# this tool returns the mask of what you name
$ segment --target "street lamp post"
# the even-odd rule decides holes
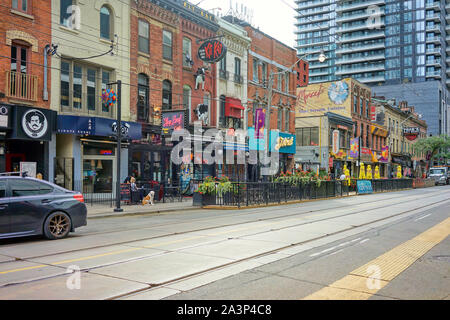
[[[113,212],[122,212],[123,210],[121,207],[121,199],[120,195],[121,187],[120,188],[121,182],[120,176],[121,164],[121,141],[122,137],[121,132],[122,128],[121,121],[121,87],[122,83],[120,79],[116,82],[112,83],[108,83],[108,85],[117,85],[117,138],[116,157],[117,161],[116,168],[116,207]]]

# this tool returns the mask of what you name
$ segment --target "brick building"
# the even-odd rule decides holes
[[[173,145],[168,136],[161,134],[165,119],[182,116],[185,120],[182,126],[192,132],[194,122],[200,120],[204,127],[213,127],[217,125],[216,69],[211,64],[206,64],[197,57],[197,52],[202,40],[216,36],[218,25],[214,16],[186,1],[152,0],[131,1],[130,62],[130,73],[131,89],[130,108],[132,116],[142,124],[142,139],[133,143],[130,147],[129,158],[129,172],[143,180],[168,181],[166,180],[178,181],[180,177],[180,168],[170,163],[170,155]],[[198,74],[203,81],[196,82]]]
[[[43,0],[23,1],[0,0],[0,11],[2,18],[0,22],[1,36],[0,53],[1,57],[0,64],[0,172],[19,171],[21,162],[33,162],[31,171],[43,174],[45,179],[53,178],[49,164],[54,152],[53,144],[55,143],[54,132],[56,121],[56,113],[49,110],[50,104],[50,71],[52,59],[48,53],[48,49],[51,44],[51,2]]]
[[[270,146],[269,149],[272,152],[275,146],[275,139],[271,139],[277,134],[281,137],[289,140],[294,139],[293,144],[293,153],[291,146],[280,149],[280,171],[292,170],[294,166],[295,142],[295,109],[296,97],[295,92],[297,85],[296,75],[291,68],[298,60],[296,50],[284,44],[279,41],[255,28],[243,21],[231,16],[228,16],[223,19],[241,26],[247,31],[248,36],[251,40],[251,45],[249,51],[247,74],[248,84],[248,95],[247,114],[249,134],[249,146],[251,151],[255,146],[264,145],[259,139],[252,139],[255,131],[255,116],[258,109],[266,110],[268,102],[268,85],[270,73],[273,73],[273,91],[269,119]],[[260,173],[250,172],[250,179],[256,180]],[[249,166],[249,171],[256,170],[255,166]],[[265,131],[267,134],[267,127]]]

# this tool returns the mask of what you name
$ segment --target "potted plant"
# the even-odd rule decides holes
[[[203,205],[214,204],[217,202],[215,201],[216,195],[216,179],[213,177],[209,176],[205,178],[205,179],[200,185],[199,183],[197,190],[194,191],[194,194],[193,199],[194,205]]]

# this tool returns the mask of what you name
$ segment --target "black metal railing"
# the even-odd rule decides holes
[[[116,182],[108,181],[101,183],[91,183],[84,181],[74,181],[74,186],[73,191],[77,191],[83,194],[84,201],[86,205],[107,205],[111,207],[115,206],[116,202]],[[153,183],[145,181],[137,181],[136,186],[143,189],[142,194],[145,197],[150,191],[154,191],[154,202],[159,203],[175,202],[177,201],[181,202],[188,199],[185,194],[182,186],[168,183]],[[131,184],[122,184],[122,191],[124,191],[120,196],[123,204],[127,205],[140,204],[141,202],[141,191],[131,191]]]
[[[314,182],[291,184],[287,183],[265,182],[232,182],[230,188],[225,191],[219,187],[219,183],[215,185],[215,192],[202,195],[202,205],[231,206],[240,207],[258,205],[278,204],[294,201],[321,199],[337,197],[343,197],[358,193],[355,179],[351,179],[350,184],[345,180],[322,181],[318,184]],[[380,180],[371,180],[372,184],[373,192],[395,191],[399,190],[413,188],[412,179],[384,179]],[[201,181],[196,181],[197,185]]]

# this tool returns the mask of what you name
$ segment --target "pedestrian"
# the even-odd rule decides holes
[[[144,188],[138,188],[135,182],[136,182],[135,178],[131,176],[130,181],[131,192],[134,192],[139,193],[139,201],[142,201],[144,197],[144,192],[145,192]]]

